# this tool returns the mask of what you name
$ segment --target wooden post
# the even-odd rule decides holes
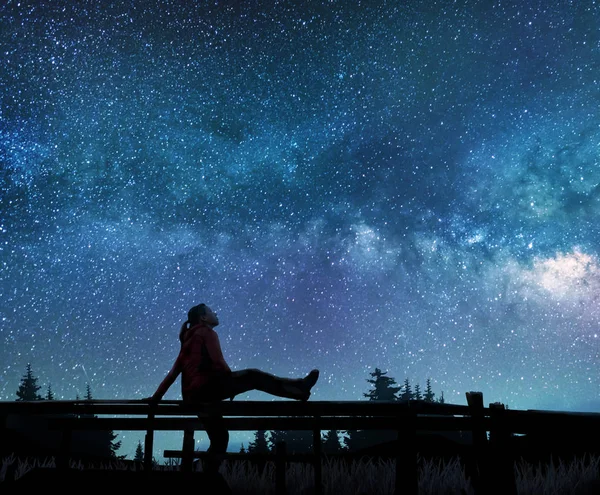
[[[276,495],[286,495],[286,462],[287,452],[286,445],[284,441],[276,442],[276,456],[275,460],[276,482]]]
[[[193,464],[194,442],[194,430],[186,427],[184,430],[183,444],[182,449],[182,463],[181,467],[183,472],[192,472]]]
[[[509,495],[517,495],[517,490],[514,467],[514,457],[510,443],[510,432],[507,427],[505,420],[505,406],[500,403],[491,403],[489,406],[492,424],[491,426],[489,443],[491,454],[490,459],[493,463],[495,472],[497,477],[493,482],[497,492]]]
[[[418,495],[418,470],[417,457],[416,434],[416,413],[409,410],[407,415],[401,415],[397,417],[398,425],[395,465],[395,495],[403,494]]]
[[[57,468],[62,470],[66,470],[70,467],[69,462],[71,450],[72,434],[71,428],[65,428],[62,432],[62,434],[60,450],[57,461]]]
[[[466,392],[467,403],[471,410],[472,428],[472,448],[470,464],[471,481],[476,494],[481,495],[485,495],[494,491],[490,491],[491,485],[489,477],[490,471],[489,471],[488,448],[487,434],[483,423],[484,417],[483,396],[482,392],[473,392]]]
[[[149,472],[152,471],[153,463],[153,453],[154,433],[153,429],[149,428],[146,432],[145,437],[144,452],[144,456],[143,467],[145,472]],[[155,416],[153,412],[148,413],[148,420],[151,421],[153,420]]]
[[[395,462],[395,485],[394,494],[398,495],[398,494],[402,493],[403,476],[402,461],[403,463],[402,447],[403,449],[402,443],[403,431],[401,427],[402,423],[402,419],[400,416],[398,419],[398,426],[396,444],[395,449],[396,453]]]
[[[322,478],[322,445],[321,440],[320,417],[315,415],[315,425],[313,431],[313,447],[314,485],[314,491],[315,495],[322,495],[323,491]]]

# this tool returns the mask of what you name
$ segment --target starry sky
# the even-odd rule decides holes
[[[12,400],[29,362],[44,394],[49,384],[57,399],[83,397],[88,382],[96,399],[135,399],[151,395],[178,356],[178,331],[190,307],[203,301],[219,314],[222,351],[232,369],[259,368],[282,376],[301,377],[314,367],[322,372],[312,400],[362,400],[375,366],[400,382],[424,385],[429,376],[435,393],[463,405],[467,390],[483,391],[485,403],[502,402],[510,407],[600,412],[600,86],[600,5],[593,1],[391,1],[379,0],[251,1],[131,0],[120,2],[7,0],[0,7],[0,400]],[[142,434],[124,433],[122,453],[131,457]],[[179,448],[182,435],[165,434],[165,448]],[[180,399],[179,379],[164,398]],[[248,440],[246,433],[232,433],[232,446]],[[259,391],[237,399],[271,400]]]

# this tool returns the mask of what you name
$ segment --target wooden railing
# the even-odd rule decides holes
[[[165,450],[164,457],[181,457],[181,471],[191,471],[194,458],[207,458],[207,452],[194,452],[194,432],[204,430],[201,418],[219,414],[223,416],[225,427],[231,431],[282,430],[313,431],[313,451],[309,454],[287,453],[285,444],[278,444],[274,454],[226,453],[224,459],[269,460],[275,461],[277,493],[285,493],[285,462],[308,462],[314,466],[315,493],[322,494],[322,449],[321,432],[329,430],[393,430],[398,432],[394,455],[395,465],[396,493],[418,493],[418,474],[417,455],[419,451],[418,432],[442,432],[455,431],[470,432],[472,437],[472,458],[471,480],[477,493],[501,492],[508,494],[516,494],[513,462],[507,446],[511,435],[569,429],[575,435],[600,429],[600,414],[566,413],[562,412],[509,410],[497,402],[484,407],[482,393],[467,392],[468,405],[442,404],[419,401],[225,401],[217,403],[186,404],[180,401],[161,401],[157,406],[134,400],[0,402],[0,419],[11,415],[51,415],[48,422],[50,428],[63,431],[57,466],[64,469],[68,466],[72,433],[79,430],[145,431],[144,471],[152,470],[155,431],[183,431],[183,446],[181,451]],[[357,454],[346,453],[338,455],[357,458]]]

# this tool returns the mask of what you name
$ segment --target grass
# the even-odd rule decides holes
[[[590,495],[600,493],[600,457],[588,457],[578,459],[570,463],[557,462],[544,465],[533,465],[522,460],[514,464],[516,485],[519,495]],[[346,462],[342,460],[325,458],[322,462],[323,495],[390,495],[394,494],[395,466],[393,461],[358,461]],[[458,457],[448,461],[423,460],[420,464],[419,495],[474,495],[474,491]],[[275,468],[273,463],[268,462],[262,470],[246,462],[224,462],[219,470],[235,495],[275,495]],[[17,480],[35,467],[48,468],[56,467],[53,457],[43,460],[29,458],[21,459],[12,455],[0,460],[0,483],[9,479]],[[310,464],[291,463],[287,465],[286,476],[287,494],[292,495],[309,495],[313,493],[313,469]],[[113,469],[136,470],[136,465],[121,460],[84,466],[81,462],[71,462],[71,469]],[[179,465],[156,465],[155,470],[170,471],[179,470]]]

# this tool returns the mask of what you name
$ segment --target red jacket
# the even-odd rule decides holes
[[[153,397],[159,401],[181,373],[182,396],[185,401],[195,392],[208,382],[210,378],[223,373],[232,373],[223,357],[217,333],[211,328],[201,323],[190,328],[184,332],[180,352],[173,366],[156,391]]]

